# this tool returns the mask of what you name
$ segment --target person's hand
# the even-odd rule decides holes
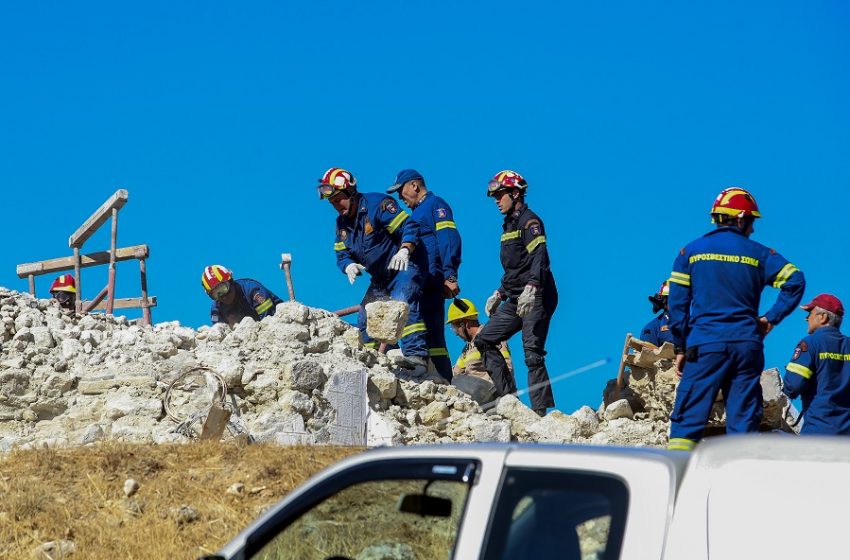
[[[762,337],[766,337],[769,332],[773,329],[774,325],[767,320],[766,317],[763,316],[759,318],[758,328],[760,333],[761,333]]]
[[[497,290],[485,301],[485,312],[488,317],[492,315],[498,308],[502,301],[502,294]]]
[[[678,376],[681,377],[683,373],[684,368],[686,359],[685,353],[680,353],[676,354],[675,363],[676,371]]]
[[[407,247],[403,247],[391,258],[387,268],[390,270],[400,271],[404,271],[408,269],[409,255],[409,251]]]
[[[345,269],[345,273],[347,276],[350,284],[354,284],[356,278],[365,268],[364,266],[356,263],[350,263]]]
[[[520,317],[525,317],[532,311],[537,293],[537,287],[530,285],[526,285],[523,291],[517,301],[517,315]]]
[[[443,291],[443,295],[444,299],[450,299],[456,297],[460,292],[458,282],[447,279],[444,282]]]

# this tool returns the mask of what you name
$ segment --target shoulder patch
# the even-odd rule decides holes
[[[801,341],[796,347],[793,355],[792,360],[795,360],[799,358],[801,354],[808,351],[807,343],[805,341]]]
[[[253,300],[256,304],[260,304],[264,302],[267,298],[259,291],[256,291],[253,296]]]
[[[669,325],[663,325],[660,327],[660,331],[665,332],[669,331]]]
[[[343,229],[339,229],[338,232],[338,237],[343,241],[347,240],[348,234],[347,230]]]
[[[365,220],[364,231],[366,235],[367,235],[371,234],[374,230],[374,229],[370,221],[369,221],[367,217]]]
[[[685,248],[681,248],[679,254],[680,256],[684,256],[685,254]]]
[[[389,214],[394,214],[398,212],[398,207],[396,203],[391,199],[387,198],[382,202],[381,207],[384,211],[391,213]]]
[[[772,248],[770,248],[769,251],[771,255],[775,255],[777,252]]]
[[[445,218],[447,215],[447,210],[444,208],[437,208],[435,213],[438,218]]]

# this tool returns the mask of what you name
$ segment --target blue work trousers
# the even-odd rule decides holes
[[[358,324],[364,344],[377,346],[376,342],[369,337],[366,331],[366,304],[374,301],[387,300],[401,301],[407,303],[409,307],[408,320],[399,343],[403,355],[408,356],[428,357],[428,346],[426,342],[426,327],[421,312],[420,306],[422,295],[422,277],[419,269],[411,263],[407,270],[398,272],[388,279],[382,281],[373,279],[363,298],[358,316]]]
[[[439,375],[450,382],[453,376],[452,371],[452,365],[446,344],[445,329],[445,300],[443,296],[443,281],[438,277],[432,277],[427,283],[423,292],[421,303],[422,316],[426,327],[426,340],[431,361]]]
[[[700,440],[718,391],[722,389],[725,400],[727,433],[757,432],[761,420],[763,406],[760,379],[764,364],[763,344],[752,341],[739,342],[709,343],[690,348],[682,377],[677,389],[675,403],[671,417],[670,440],[684,440],[694,443]]]

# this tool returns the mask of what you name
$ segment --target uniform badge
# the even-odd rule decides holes
[[[348,235],[348,234],[347,230],[341,229],[342,230],[338,230],[338,235],[341,240],[344,241],[347,239]]]
[[[663,325],[660,327],[660,331],[664,332],[669,331],[669,326],[667,325]]]
[[[386,199],[382,205],[382,209],[391,214],[395,214],[398,212],[398,208],[395,202],[391,199]]]
[[[536,221],[528,223],[527,227],[532,236],[538,236],[542,235],[542,227],[540,223]]]
[[[367,218],[365,221],[364,231],[366,235],[367,235],[371,234],[374,230],[374,229],[369,220]]]
[[[439,218],[444,218],[448,215],[446,209],[442,208],[438,208],[436,211],[436,216]]]
[[[267,299],[262,293],[258,291],[253,296],[253,300],[257,305],[261,304]]]
[[[792,360],[797,360],[803,352],[807,352],[808,349],[805,341],[801,341],[796,347],[793,355]]]

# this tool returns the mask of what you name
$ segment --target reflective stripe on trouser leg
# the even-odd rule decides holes
[[[477,334],[473,342],[481,355],[482,362],[493,382],[497,392],[501,396],[516,392],[516,385],[515,380],[500,349],[499,344],[508,339],[520,330],[522,326],[522,322],[516,314],[516,304],[506,300],[497,309]]]
[[[426,335],[426,342],[428,346],[430,359],[440,376],[449,381],[453,378],[451,361],[446,347],[445,328],[445,301],[442,295],[443,283],[432,280],[423,292],[420,307],[425,324],[427,328]]]
[[[719,390],[732,365],[726,345],[721,343],[702,345],[688,351],[696,351],[698,355],[696,361],[686,361],[683,374],[676,391],[676,398],[671,417],[670,440],[681,439],[699,441],[702,437],[704,429]]]
[[[421,287],[421,276],[416,268],[410,263],[408,270],[398,272],[390,282],[388,286],[390,298],[396,301],[402,301],[408,304],[409,309],[408,318],[402,337],[398,342],[404,356],[417,356],[427,359],[428,353],[425,334],[427,330],[420,309]]]

